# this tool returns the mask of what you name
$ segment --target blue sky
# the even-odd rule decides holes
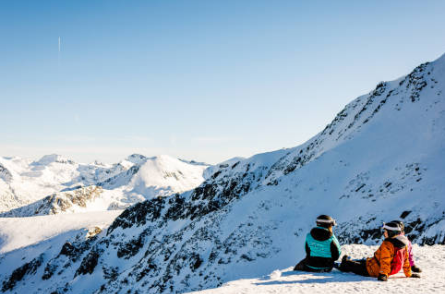
[[[44,154],[57,153],[81,162],[97,159],[107,162],[116,162],[132,153],[148,155],[167,154],[178,157],[216,163],[235,156],[250,156],[256,153],[300,145],[323,129],[345,105],[355,98],[372,90],[379,81],[395,79],[410,72],[418,64],[436,59],[445,52],[445,1],[252,1],[202,1],[62,1],[0,1],[0,108],[3,126],[0,130],[0,156],[18,156],[36,159]],[[60,53],[58,46],[59,36],[61,40]]]

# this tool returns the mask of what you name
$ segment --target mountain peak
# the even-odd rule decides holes
[[[126,158],[126,160],[135,164],[140,164],[144,163],[147,159],[147,157],[143,155],[139,154],[132,154]]]
[[[75,162],[64,157],[60,155],[56,154],[49,154],[51,155],[46,155],[44,156],[39,160],[33,163],[36,165],[48,165],[55,162],[59,163],[63,163],[74,164]]]

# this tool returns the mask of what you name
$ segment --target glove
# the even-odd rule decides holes
[[[411,267],[412,272],[414,272],[419,273],[423,271],[418,267],[419,266],[414,265]]]
[[[385,274],[381,274],[378,276],[378,280],[381,281],[385,281],[386,282],[388,278]]]
[[[414,272],[411,276],[411,278],[421,278],[421,276],[419,274],[415,273]]]

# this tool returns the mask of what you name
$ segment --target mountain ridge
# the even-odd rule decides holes
[[[209,166],[201,163],[190,163],[164,155],[149,158],[139,154],[132,154],[120,162],[112,165],[80,164],[56,154],[43,156],[40,160],[31,162],[17,158],[0,158],[0,195],[2,194],[0,205],[0,216],[22,216],[41,215],[45,213],[60,213],[82,211],[86,211],[90,205],[96,206],[93,210],[122,209],[136,202],[158,196],[164,196],[192,189],[203,181],[204,170]],[[84,193],[85,189],[96,190],[100,187],[101,192],[90,198],[91,193]],[[99,206],[93,203],[95,199],[104,202]],[[79,198],[79,194],[85,196]]]
[[[304,238],[318,214],[329,214],[337,218],[336,234],[343,243],[360,243],[375,245],[381,241],[381,222],[399,218],[405,222],[407,235],[416,244],[445,244],[444,164],[445,152],[445,54],[438,60],[418,66],[410,74],[395,81],[379,83],[373,91],[356,99],[347,105],[326,128],[301,146],[262,154],[217,166],[205,181],[195,189],[165,197],[158,197],[133,205],[116,218],[107,231],[86,240],[83,235],[73,236],[60,246],[50,246],[51,242],[5,254],[0,264],[17,262],[24,254],[25,258],[13,272],[0,272],[4,291],[31,291],[30,281],[40,286],[35,292],[72,293],[181,293],[217,287],[230,280],[262,276],[277,268],[286,268],[304,256]]]

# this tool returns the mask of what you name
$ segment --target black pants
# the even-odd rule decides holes
[[[297,271],[316,272],[330,272],[332,269],[332,267],[323,269],[315,269],[308,266],[307,265],[307,258],[306,258],[302,260],[294,267],[294,269],[292,270]]]
[[[344,272],[352,272],[358,275],[365,276],[369,276],[369,274],[366,267],[366,259],[362,259],[364,260],[343,260],[339,268],[339,269]]]

